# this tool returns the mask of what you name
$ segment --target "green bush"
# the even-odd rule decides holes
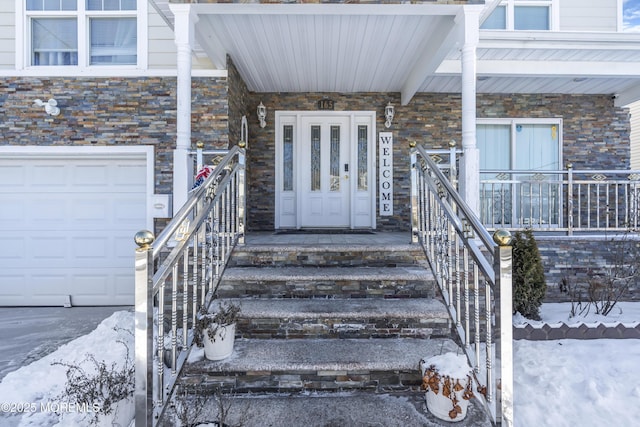
[[[518,231],[514,234],[513,247],[513,307],[514,313],[518,312],[527,318],[535,320],[540,320],[540,315],[539,310],[546,292],[546,284],[544,276],[544,272],[539,250],[531,229],[527,229],[523,232]]]

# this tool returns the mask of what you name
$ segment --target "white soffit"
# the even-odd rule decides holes
[[[461,5],[433,4],[226,4],[196,3],[189,6],[196,17],[196,49],[203,49],[217,67],[225,68],[226,54],[230,55],[249,89],[256,92],[401,92],[404,104],[416,92],[461,92],[459,40],[463,31],[454,19],[464,11]],[[592,33],[481,31],[477,53],[478,93],[561,93],[640,94],[640,34],[618,33]],[[153,0],[169,22],[173,19],[166,0]]]

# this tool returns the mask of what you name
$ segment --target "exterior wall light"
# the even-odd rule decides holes
[[[261,101],[257,108],[257,115],[260,123],[260,127],[263,128],[266,126],[266,116],[267,112],[266,108],[263,104]]]
[[[389,102],[387,106],[385,108],[385,127],[387,128],[391,127],[394,116],[395,110],[393,105]]]
[[[52,98],[47,101],[48,102],[44,102],[40,99],[37,99],[34,101],[34,105],[40,107],[44,107],[46,113],[52,116],[56,116],[60,114],[60,108],[56,106],[58,105],[56,100]]]

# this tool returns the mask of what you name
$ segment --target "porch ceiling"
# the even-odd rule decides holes
[[[257,92],[400,92],[405,103],[417,92],[461,92],[460,48],[464,33],[463,6],[447,4],[244,4],[199,3],[191,5],[193,15],[197,16],[195,53],[207,55],[218,68],[225,68],[226,54],[230,55],[250,90]],[[477,53],[478,93],[529,93],[608,94],[617,96],[616,103],[623,106],[640,98],[640,34],[603,33],[481,32]],[[150,0],[171,26],[173,17],[168,5],[170,0]]]

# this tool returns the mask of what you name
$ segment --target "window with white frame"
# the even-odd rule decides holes
[[[137,13],[136,0],[25,0],[25,15],[27,19],[27,44],[28,56],[27,65],[32,66],[82,66],[137,65]]]
[[[503,0],[494,10],[490,16],[484,21],[480,28],[490,30],[551,30],[553,9],[558,0]]]
[[[562,119],[479,119],[477,125],[477,141],[480,154],[481,184],[481,218],[485,224],[501,226],[516,224],[522,226],[545,225],[558,225],[560,220],[561,196],[562,188],[557,171],[561,169]]]

